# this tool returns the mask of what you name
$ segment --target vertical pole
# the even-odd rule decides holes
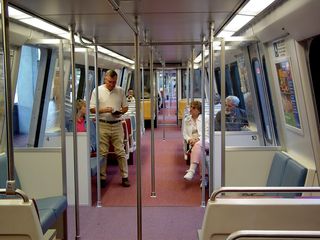
[[[201,147],[202,159],[202,174],[201,172],[202,178],[202,194],[201,206],[205,208],[205,168],[206,156],[205,149],[206,141],[205,136],[206,138],[205,127],[205,123],[206,125],[205,118],[205,106],[206,102],[204,89],[205,87],[205,43],[205,39],[203,35],[202,42],[203,40],[202,47],[202,57],[201,64],[202,62],[201,75],[201,90],[202,110],[202,115],[201,113],[202,119],[201,118],[202,123],[202,127],[201,132],[202,130],[201,138],[200,142],[201,140],[202,149]]]
[[[221,187],[225,186],[225,125],[226,121],[225,112],[225,97],[226,99],[225,92],[226,87],[225,72],[225,42],[223,38],[222,37],[221,44]]]
[[[141,122],[143,126],[142,130],[143,134],[145,133],[144,120],[144,99],[145,101],[144,96],[144,68],[142,64],[141,71],[141,87],[140,92],[141,90],[141,97],[143,105],[142,103],[141,107],[141,111],[143,118],[141,121]]]
[[[59,63],[60,85],[60,119],[61,139],[61,151],[62,155],[63,169],[64,173],[63,174],[65,180],[66,178],[66,145],[65,124],[65,92],[64,75],[65,77],[64,67],[63,46],[63,42],[61,39],[59,46]],[[63,188],[64,195],[68,194],[67,193],[66,184],[65,182]]]
[[[12,93],[12,87],[10,65],[10,53],[9,28],[8,5],[8,0],[2,0],[1,5],[2,15],[1,13],[2,25],[3,42],[4,60],[4,72],[5,82],[4,80],[5,87],[6,103],[5,107],[6,115],[6,132],[7,150],[7,154],[8,170],[7,168],[8,177],[6,185],[6,194],[14,194],[15,190],[14,162],[13,141],[13,119],[12,112],[13,108]]]
[[[209,127],[210,132],[209,137],[210,135],[210,141],[209,151],[210,155],[209,164],[209,197],[213,191],[214,186],[213,175],[214,164],[215,142],[215,127],[214,114],[215,102],[214,104],[216,91],[214,81],[214,51],[213,47],[214,33],[214,23],[210,23],[210,27],[209,30],[210,34],[209,51],[209,80],[210,98],[209,107],[210,111],[209,113],[210,129]]]
[[[95,98],[96,104],[95,114],[96,124],[96,152],[97,172],[97,207],[102,207],[101,202],[101,190],[100,171],[100,157],[104,157],[105,156],[100,156],[100,134],[99,130],[100,126],[99,117],[99,107],[100,109],[99,102],[99,91],[98,86],[99,88],[98,69],[98,49],[96,44],[96,40],[97,39],[93,38],[94,48],[94,59],[95,79],[95,86],[96,100]],[[105,158],[104,161],[106,161]]]
[[[186,93],[187,105],[191,104],[190,103],[190,63],[188,60],[187,67],[186,72],[187,70],[186,77]]]
[[[73,126],[73,141],[74,173],[74,178],[75,200],[75,212],[76,234],[76,239],[80,239],[80,234],[79,213],[79,196],[78,175],[78,149],[77,144],[76,117],[76,93],[75,72],[75,57],[74,50],[75,46],[74,37],[74,31],[72,26],[69,26],[70,36],[70,42],[71,50],[70,48],[71,58],[71,65],[72,87],[72,104]]]
[[[63,46],[63,42],[64,41],[60,40],[59,49],[59,62],[60,84],[60,118],[61,140],[61,147],[62,165],[63,165],[62,169],[63,173],[62,172],[63,180],[63,192],[64,196],[67,196],[67,182],[66,151],[66,144],[65,123],[65,80],[64,82],[65,76],[64,67]],[[63,224],[64,234],[64,238],[67,239],[68,233],[67,217],[65,214]]]
[[[151,100],[151,110],[150,108],[151,114],[151,197],[156,197],[155,188],[155,157],[154,134],[154,130],[155,110],[155,84],[154,80],[153,63],[153,49],[151,46],[150,51],[150,60],[149,58],[150,64],[150,80]]]
[[[86,108],[86,117],[87,125],[86,123],[87,131],[87,149],[90,149],[91,151],[91,132],[94,130],[91,128],[90,119],[90,101],[89,82],[88,74],[89,70],[89,55],[88,48],[86,48],[85,51],[85,90]],[[90,159],[91,162],[90,155],[90,150],[87,155],[87,159]],[[90,202],[92,203],[91,193],[90,195],[89,193]],[[91,191],[93,190],[90,187]],[[98,174],[97,175],[98,177]],[[98,192],[98,189],[97,190]]]
[[[165,108],[165,87],[164,83],[165,79],[164,72],[164,63],[162,66],[162,78],[163,82],[162,80],[163,97],[163,101],[162,105],[163,103],[163,140],[165,140],[165,113],[166,111],[164,110]]]
[[[141,99],[140,95],[141,91],[140,78],[140,70],[139,41],[139,32],[134,34],[135,50],[135,75],[134,79],[135,79],[134,85],[136,98],[135,104],[136,104],[136,118],[137,123],[136,130],[136,146],[137,144],[136,153],[136,164],[137,180],[136,178],[137,184],[137,240],[142,240],[142,212],[141,181],[141,153],[140,155],[141,149],[141,113],[140,115],[141,109]],[[136,15],[135,20],[137,30],[138,28],[138,19]]]
[[[196,48],[192,47],[192,55],[191,64],[190,79],[190,97],[192,102],[194,99],[194,85],[193,87],[194,81],[194,61],[195,53],[195,49]]]

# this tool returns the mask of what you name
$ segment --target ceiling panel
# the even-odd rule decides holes
[[[127,17],[132,24],[134,24],[134,17],[138,15],[141,42],[144,38],[142,33],[146,32],[148,40],[155,42],[196,42],[200,41],[203,34],[208,35],[209,22],[214,22],[217,30],[224,23],[225,19],[229,17],[245,0],[166,0],[159,1],[153,0],[147,0],[125,1],[120,1],[120,9]],[[10,0],[8,4],[13,4],[29,11],[62,27],[67,28],[71,24],[75,27],[75,31],[90,39],[96,37],[98,43],[133,43],[134,35],[131,29],[127,24],[111,6],[107,0],[93,0],[89,1],[85,0]],[[156,55],[154,61],[157,62],[157,57],[159,54],[166,63],[185,63],[190,59],[192,45],[182,45],[156,46],[154,50],[160,53]],[[106,46],[120,54],[133,59],[134,57],[134,47],[112,46]],[[143,53],[143,61],[147,61],[147,53]],[[141,50],[148,51],[148,47],[142,47]],[[200,51],[200,46],[196,46],[196,52]]]

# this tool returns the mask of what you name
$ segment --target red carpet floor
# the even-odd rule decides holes
[[[143,206],[200,206],[201,202],[200,176],[197,174],[192,182],[186,182],[183,178],[186,169],[188,168],[183,157],[183,150],[181,129],[176,124],[176,115],[166,112],[166,119],[165,123],[170,125],[160,125],[155,130],[155,187],[156,197],[151,197],[151,149],[150,145],[151,141],[151,130],[147,129],[141,140],[142,183],[142,202]],[[121,185],[121,178],[119,172],[118,166],[108,166],[107,175],[108,173],[107,187],[101,190],[101,201],[103,206],[136,206],[136,166],[134,161],[134,165],[129,165],[129,179],[131,183],[131,188],[123,188]],[[165,139],[163,139],[163,128],[165,128]],[[93,187],[96,187],[95,180],[93,178]],[[92,199],[96,199],[95,192]],[[159,119],[163,119],[160,114]],[[171,110],[173,112],[177,111]]]

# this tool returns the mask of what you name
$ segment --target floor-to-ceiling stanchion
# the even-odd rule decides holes
[[[137,190],[137,240],[142,240],[142,197],[141,188],[142,190],[141,181],[141,122],[141,103],[140,99],[141,99],[140,68],[139,42],[138,21],[137,15],[135,18],[136,30],[138,30],[134,32],[135,52],[135,80],[134,85],[136,100],[135,102],[136,106],[136,120],[137,121],[136,128],[136,170],[137,176],[136,174]]]
[[[12,90],[10,64],[9,31],[8,0],[1,0],[1,7],[2,15],[1,13],[2,25],[2,32],[4,60],[4,73],[5,95],[6,99],[5,103],[6,117],[6,130],[7,150],[8,176],[6,186],[6,191],[7,195],[12,194],[12,196],[15,192],[15,187],[14,164],[13,139],[13,120],[12,111],[13,107],[12,94]]]
[[[63,51],[64,47],[63,40],[60,40],[59,49],[59,65],[60,87],[60,107],[59,109],[60,113],[61,145],[61,153],[62,161],[63,169],[62,167],[63,185],[63,192],[64,196],[67,196],[67,182],[66,151],[66,144],[65,123],[65,81],[64,60]],[[64,226],[63,226],[65,230],[64,233],[64,238],[67,239],[67,216],[68,215],[64,214]]]
[[[194,65],[195,53],[195,49],[193,45],[192,50],[191,64],[190,75],[190,98],[192,102],[194,99],[194,90],[193,92],[194,88]]]
[[[202,40],[203,41],[202,48],[202,52],[201,57],[202,59],[201,64],[202,62],[201,73],[201,91],[202,111],[201,117],[202,117],[201,121],[202,121],[201,127],[202,125],[201,134],[201,140],[202,149],[201,147],[202,160],[201,165],[202,163],[202,173],[201,171],[202,179],[201,202],[201,206],[204,207],[206,206],[205,195],[205,169],[206,163],[205,165],[206,159],[206,154],[205,150],[206,140],[206,136],[205,129],[206,129],[205,125],[207,124],[205,120],[205,105],[206,101],[205,96],[205,46],[205,39],[203,35]]]
[[[142,64],[141,69],[141,90],[140,88],[141,92],[141,97],[143,104],[141,106],[141,111],[143,118],[141,122],[142,126],[143,126],[142,129],[143,135],[145,132],[144,117],[144,99],[145,101],[144,94],[144,68]]]
[[[154,79],[153,62],[153,49],[151,46],[150,50],[150,54],[149,58],[150,64],[150,76],[151,104],[151,110],[150,108],[151,116],[151,197],[156,197],[155,186],[155,159],[154,132],[154,123],[156,119],[155,118],[155,92],[155,83]]]
[[[191,104],[190,103],[190,61],[188,61],[187,65],[186,82],[186,97],[187,105]]]
[[[209,39],[210,37],[209,44],[209,90],[210,94],[209,107],[209,117],[210,115],[209,122],[210,126],[209,130],[210,132],[209,137],[210,135],[209,146],[209,154],[210,152],[208,168],[209,166],[209,197],[213,191],[214,187],[214,178],[213,170],[215,166],[214,162],[215,162],[214,156],[215,148],[215,135],[214,137],[215,131],[214,111],[215,105],[215,99],[216,91],[214,81],[214,50],[213,46],[214,36],[214,23],[212,22],[210,23],[209,32],[210,34]]]
[[[97,173],[97,207],[101,207],[102,206],[101,201],[101,190],[100,171],[100,134],[99,130],[100,126],[99,117],[99,111],[100,107],[99,102],[99,93],[98,88],[99,84],[98,73],[98,47],[96,43],[96,39],[94,38],[93,37],[94,49],[94,62],[95,76],[95,80],[96,100],[95,98],[96,104],[95,114],[96,122],[96,153]]]
[[[92,43],[89,44],[84,42],[82,39],[82,36],[78,33],[79,40],[82,45],[87,47],[92,46],[94,47],[94,63],[95,85],[95,89],[96,93],[95,100],[96,107],[95,108],[95,119],[99,119],[99,111],[98,109],[100,108],[99,103],[99,90],[98,85],[99,87],[98,70],[98,46],[95,38],[93,38]],[[99,131],[100,123],[99,121],[96,121],[96,130],[95,134],[96,138],[96,163],[98,176],[97,179],[97,202],[96,206],[98,207],[102,207],[101,200],[101,191],[100,170],[100,139],[100,135]],[[86,97],[88,102],[89,100],[89,94],[90,93],[86,92],[87,93]],[[87,110],[87,116],[89,116],[89,110]],[[90,137],[90,127],[88,132]],[[86,81],[86,87],[88,84]],[[87,77],[87,72],[86,74],[86,79]]]
[[[225,110],[225,91],[226,87],[225,72],[225,42],[223,38],[221,40],[221,114],[221,163],[221,187],[225,186],[225,132],[226,128],[225,125],[226,121]]]
[[[162,64],[162,83],[163,95],[162,93],[163,98],[162,105],[163,103],[163,108],[164,110],[166,105],[165,102],[165,87],[164,80],[165,82],[164,69],[164,64]],[[163,109],[163,140],[165,140],[165,135],[166,137],[165,132],[165,112]]]
[[[79,194],[78,173],[78,156],[77,137],[76,124],[77,120],[76,117],[76,93],[75,72],[75,56],[74,51],[75,49],[74,30],[72,26],[69,26],[70,38],[70,46],[71,62],[71,66],[72,98],[72,105],[73,127],[73,144],[74,176],[74,181],[75,203],[75,218],[76,234],[75,239],[80,239],[80,234],[79,213]]]

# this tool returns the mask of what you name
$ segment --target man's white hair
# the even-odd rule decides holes
[[[235,106],[238,106],[240,102],[239,98],[235,96],[228,96],[226,99],[226,101],[233,102],[231,103]]]

